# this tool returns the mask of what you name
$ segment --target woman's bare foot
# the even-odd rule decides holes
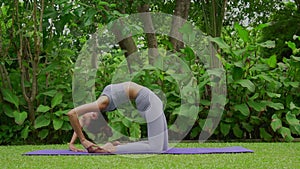
[[[112,141],[113,146],[117,146],[122,144],[118,141],[114,141],[113,143]]]
[[[103,149],[108,152],[112,153],[116,151],[116,150],[115,146],[111,143],[109,142],[107,143],[101,147]]]
[[[93,146],[88,147],[87,150],[89,153],[107,153],[108,151],[103,148],[100,147],[96,145],[91,145]]]

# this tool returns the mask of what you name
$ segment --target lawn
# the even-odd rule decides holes
[[[152,168],[156,169],[167,168],[176,169],[195,168],[199,169],[203,168],[208,169],[234,169],[238,168],[245,169],[249,168],[253,169],[257,168],[266,169],[296,169],[300,167],[300,142],[294,143],[200,143],[182,143],[175,145],[178,147],[214,147],[241,146],[253,150],[255,153],[229,154],[216,154],[194,155],[132,155],[92,156],[21,156],[25,152],[43,149],[66,149],[68,145],[54,145],[34,146],[30,145],[20,146],[0,146],[0,168],[4,169],[9,168],[9,169],[22,168],[34,169],[39,168],[43,169],[78,168],[98,169],[107,168],[113,169],[118,168],[129,168],[127,169],[138,168],[145,169]]]

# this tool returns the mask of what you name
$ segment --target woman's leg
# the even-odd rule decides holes
[[[149,95],[148,100],[149,98],[150,106],[143,112],[141,112],[141,115],[146,118],[147,125],[148,137],[148,141],[146,142],[136,142],[117,146],[116,149],[116,153],[143,153],[158,153],[164,151],[168,149],[168,133],[167,124],[165,116],[163,112],[163,106],[161,101],[156,95],[151,92]]]

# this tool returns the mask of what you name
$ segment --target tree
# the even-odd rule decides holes
[[[225,15],[225,25],[233,25],[234,23],[238,23],[245,26],[249,25],[254,26],[259,24],[268,22],[268,19],[272,13],[276,13],[279,9],[283,7],[283,1],[279,0],[263,0],[265,1],[257,0],[240,0],[236,1],[228,1],[227,10],[226,14]]]
[[[293,36],[298,36],[300,35],[299,22],[300,21],[299,16],[300,18],[299,2],[295,1],[295,4],[294,2],[286,3],[284,8],[283,8],[277,11],[279,12],[272,14],[269,19],[270,25],[262,30],[262,35],[260,41],[273,40],[276,44],[275,48],[267,49],[263,49],[263,52],[264,56],[262,57],[269,57],[273,55],[277,55],[277,59],[282,60],[285,56],[285,58],[289,58],[293,53],[292,49],[287,45],[287,42],[293,42],[296,44],[296,48],[300,46],[300,42]]]

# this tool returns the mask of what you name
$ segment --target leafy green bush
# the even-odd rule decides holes
[[[223,62],[227,71],[228,101],[225,112],[219,127],[222,137],[229,135],[232,139],[232,134],[237,138],[261,138],[268,141],[275,140],[281,136],[287,141],[292,141],[294,136],[299,136],[299,128],[300,126],[298,118],[300,113],[298,107],[296,106],[299,101],[299,79],[297,75],[299,71],[300,58],[292,55],[290,59],[284,58],[282,62],[278,62],[275,55],[268,57],[262,58],[259,52],[261,48],[274,48],[274,41],[268,41],[257,43],[255,37],[266,25],[262,24],[250,31],[238,25],[235,25],[235,31],[239,38],[235,41],[229,41],[230,45],[219,39],[216,41],[223,49],[226,53]],[[296,48],[294,42],[287,42],[296,55],[299,51]]]

